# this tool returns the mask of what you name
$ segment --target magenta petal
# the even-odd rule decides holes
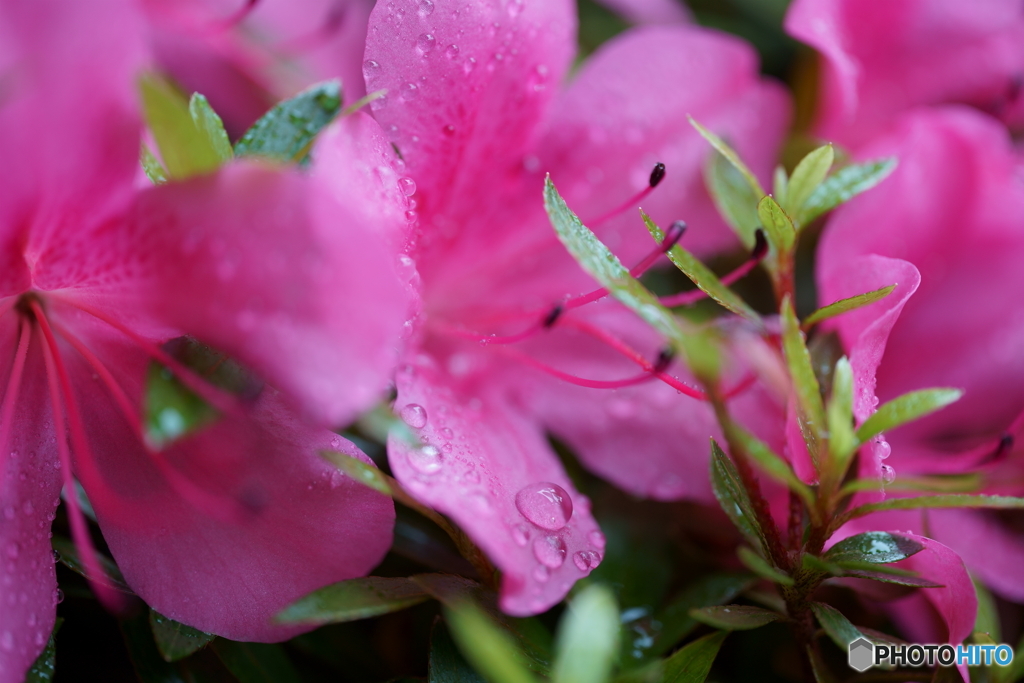
[[[690,224],[684,243],[689,249],[705,252],[735,245],[735,238],[717,213],[704,186],[702,168],[712,149],[688,123],[687,114],[729,141],[764,182],[769,176],[789,121],[789,101],[779,84],[760,78],[755,50],[739,39],[702,27],[683,26],[634,28],[604,45],[588,60],[555,105],[543,139],[538,145],[539,170],[548,172],[571,207],[585,220],[598,217],[646,187],[655,162],[666,164],[666,177],[641,205],[663,227],[680,218]],[[626,262],[631,262],[651,245],[632,208],[612,223],[600,227],[599,234]]]
[[[0,683],[21,683],[27,670],[44,647],[54,625],[57,586],[49,531],[59,499],[61,487],[60,473],[52,466],[57,459],[56,446],[51,441],[52,416],[49,403],[42,356],[36,345],[29,353],[21,386],[14,424],[9,443],[0,445],[4,449],[5,469],[0,485]],[[16,344],[16,325],[0,325],[0,379],[7,388]]]
[[[398,480],[419,500],[454,519],[503,574],[500,607],[508,613],[519,616],[540,613],[563,599],[575,581],[589,574],[603,558],[604,539],[590,513],[590,502],[575,490],[546,441],[542,431],[485,378],[471,385],[461,385],[441,372],[428,359],[399,371],[396,409],[416,431],[423,446],[411,447],[395,437],[388,438],[389,461]]]
[[[569,0],[517,0],[513,2],[473,2],[455,8],[430,5],[431,12],[418,0],[378,3],[370,17],[364,67],[368,92],[387,89],[387,97],[372,104],[375,116],[399,150],[418,186],[420,210],[461,224],[473,219],[473,208],[480,192],[502,192],[510,177],[518,171],[533,141],[547,105],[561,82],[574,52],[575,11]]]
[[[929,527],[936,538],[955,550],[963,557],[973,573],[994,591],[1015,602],[1024,602],[1024,577],[1020,569],[1024,564],[1024,541],[1020,533],[999,519],[996,513],[979,510],[933,510],[928,513]]]
[[[674,0],[597,0],[603,5],[612,10],[632,23],[641,24],[681,23],[690,20],[690,15],[684,5]]]

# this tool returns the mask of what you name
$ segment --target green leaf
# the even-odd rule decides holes
[[[908,537],[885,532],[874,531],[863,533],[844,539],[833,546],[824,555],[825,560],[832,562],[856,561],[883,564],[891,563],[905,559],[923,550],[924,546]]]
[[[727,605],[690,609],[690,615],[696,620],[713,627],[725,630],[749,630],[759,628],[784,617],[776,612],[753,606],[741,605]]]
[[[140,150],[140,161],[144,171],[148,178],[155,186],[167,182],[167,173],[160,162],[155,156],[147,145],[143,143]]]
[[[978,604],[976,619],[973,631],[987,634],[997,644],[1002,642],[1002,637],[999,617],[997,607],[993,596],[979,580],[972,576],[972,580],[976,593]]]
[[[773,177],[773,194],[780,205],[785,207],[789,205],[787,200],[789,180],[785,169],[782,165],[778,165],[774,170]]]
[[[240,683],[298,683],[303,679],[288,658],[283,648],[276,644],[239,642],[219,638],[212,643],[211,647],[224,665]]]
[[[796,394],[800,414],[799,419],[801,430],[816,468],[819,466],[819,457],[826,425],[825,411],[820,389],[804,339],[790,299],[788,295],[783,300],[781,309],[782,339],[784,353]]]
[[[584,270],[592,276],[615,297],[666,338],[676,351],[686,355],[689,342],[675,317],[637,280],[629,272],[612,252],[590,231],[568,207],[548,176],[545,181],[544,200],[546,211],[559,239]]]
[[[923,496],[908,498],[894,498],[877,503],[865,504],[850,511],[841,518],[843,522],[883,510],[897,510],[939,508],[976,508],[999,509],[1024,509],[1024,498],[1001,496],[954,494],[949,495]]]
[[[825,179],[834,162],[834,150],[830,143],[814,150],[808,154],[798,163],[789,180],[786,200],[783,204],[791,216],[799,217],[805,204],[819,186]]]
[[[744,450],[757,464],[761,470],[777,481],[785,485],[792,491],[798,495],[810,509],[814,509],[814,494],[810,488],[798,478],[790,465],[763,442],[734,423],[729,429],[733,437],[739,441]]]
[[[603,683],[609,679],[618,648],[619,634],[619,615],[614,595],[607,587],[600,584],[592,584],[573,598],[559,625],[556,641],[556,654],[552,672],[552,682],[557,683]]]
[[[842,576],[872,580],[879,582],[921,588],[932,588],[943,587],[945,586],[915,575],[906,575],[903,573],[893,573],[890,568],[885,568],[887,571],[871,571],[847,570],[843,572]]]
[[[277,614],[274,620],[278,623],[317,624],[338,623],[358,620],[402,610],[427,600],[431,597],[420,585],[407,578],[399,577],[374,577],[370,576],[342,581],[317,590],[296,601]]]
[[[58,553],[60,562],[70,569],[94,583],[99,583],[128,595],[134,595],[133,591],[127,584],[119,569],[112,559],[101,552],[96,552],[96,556],[100,566],[104,573],[103,577],[96,577],[89,574],[79,556],[77,548],[73,541],[65,537],[55,536],[51,540],[51,546]]]
[[[167,662],[162,658],[153,638],[146,614],[140,612],[138,616],[131,619],[124,619],[118,622],[120,627],[125,645],[138,678],[143,683],[185,683],[176,666]]]
[[[788,252],[795,242],[796,232],[792,219],[786,214],[773,197],[769,195],[761,199],[757,206],[758,216],[767,233],[770,242],[778,252]]]
[[[690,585],[656,614],[656,620],[663,625],[655,636],[655,642],[649,651],[650,655],[656,656],[669,651],[699,623],[688,614],[692,608],[719,605],[735,598],[755,581],[754,577],[744,574],[714,574],[702,578]]]
[[[183,179],[212,172],[219,168],[225,160],[220,140],[215,134],[215,127],[210,117],[216,118],[209,106],[196,105],[196,112],[202,118],[198,122],[193,116],[189,102],[168,80],[150,73],[140,80],[144,116],[156,142],[168,173],[172,178]]]
[[[833,607],[827,604],[819,602],[812,602],[811,607],[821,626],[829,636],[845,654],[850,642],[865,636],[862,632],[847,619],[843,614]]]
[[[844,356],[837,361],[833,372],[831,397],[826,409],[829,434],[829,447],[832,458],[826,467],[822,477],[824,486],[827,474],[829,493],[833,490],[833,486],[844,478],[850,462],[859,444],[854,431],[854,417],[852,413],[854,385],[852,370],[849,360]]]
[[[55,638],[64,620],[60,617],[57,617],[54,627],[50,635],[46,646],[26,673],[24,683],[51,683],[55,674]]]
[[[151,609],[149,615],[149,621],[155,642],[163,659],[168,662],[173,662],[184,658],[198,651],[210,643],[216,636],[193,628],[169,618]]]
[[[916,477],[898,478],[884,487],[887,492],[898,491],[918,491],[948,493],[971,493],[980,490],[984,484],[984,477],[978,473],[969,473],[958,475],[940,475]],[[844,496],[861,491],[878,491],[880,487],[879,479],[861,479],[846,483],[839,494]]]
[[[234,156],[231,144],[221,119],[212,108],[205,96],[194,92],[189,101],[189,112],[193,122],[198,130],[207,140],[220,162],[224,163],[231,160]]]
[[[744,546],[738,548],[738,554],[739,558],[744,565],[759,576],[775,583],[783,585],[790,586],[794,584],[793,578],[781,570],[770,565],[765,559],[755,552]]]
[[[711,270],[689,252],[677,244],[666,253],[672,263],[712,299],[728,310],[754,321],[760,323],[760,316],[734,292],[721,282]],[[641,216],[649,232],[659,244],[664,240],[664,232],[641,209]]]
[[[737,153],[719,137],[705,128],[688,115],[689,122],[733,167],[740,172],[754,194],[759,198],[767,194],[754,175],[739,157]]]
[[[723,642],[728,635],[729,631],[718,631],[691,642],[676,652],[664,662],[664,674],[663,683],[702,683],[706,680],[714,661]]]
[[[235,145],[234,153],[240,157],[259,156],[287,163],[300,161],[305,158],[318,133],[334,119],[341,107],[341,83],[335,80],[314,85],[295,96],[276,105],[252,126]]]
[[[334,450],[323,450],[319,454],[334,465],[342,472],[354,480],[376,491],[389,496],[393,496],[394,492],[392,485],[393,480],[379,469],[355,457]]]
[[[458,650],[445,624],[441,619],[434,624],[431,635],[428,669],[428,683],[484,683],[484,679],[469,665]]]
[[[755,547],[759,546],[766,551],[768,543],[754,511],[751,502],[734,464],[718,445],[712,437],[711,442],[712,455],[711,460],[711,474],[713,491],[722,509],[734,524]]]
[[[489,683],[535,683],[537,679],[530,672],[523,662],[526,657],[508,633],[496,624],[478,607],[469,600],[454,602],[445,608],[445,613],[453,638],[466,658]]]
[[[755,244],[755,232],[761,227],[757,214],[757,204],[761,197],[752,190],[741,173],[720,154],[715,153],[711,155],[705,168],[705,183],[720,214],[732,228],[747,249],[752,249]]]
[[[1013,658],[1008,667],[996,667],[994,673],[993,677],[996,683],[1014,683],[1024,677],[1024,637],[1022,637],[1015,649]]]
[[[876,290],[837,301],[829,305],[816,310],[805,319],[802,326],[805,330],[822,321],[870,304],[885,298],[896,288],[895,284],[880,288]]]
[[[838,171],[818,186],[808,199],[800,216],[801,226],[810,223],[814,218],[878,184],[896,168],[897,160],[893,157],[862,164],[850,165]]]
[[[934,388],[907,393],[883,404],[857,429],[857,437],[862,443],[879,434],[936,411],[958,400],[963,394],[963,390],[948,388]]]

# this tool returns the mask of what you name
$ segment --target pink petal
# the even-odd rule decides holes
[[[955,471],[962,465],[953,455],[976,447],[994,449],[1000,435],[1024,408],[1024,360],[1018,352],[1024,337],[1024,320],[1015,315],[1022,291],[1019,263],[1024,254],[1024,239],[1018,227],[1024,222],[1024,193],[1016,176],[1014,156],[1004,130],[991,120],[966,110],[952,108],[909,115],[890,134],[862,152],[864,158],[895,154],[901,162],[894,174],[882,184],[835,213],[827,229],[819,251],[821,270],[827,273],[859,254],[880,254],[913,262],[921,274],[921,287],[906,306],[889,339],[884,360],[878,368],[878,397],[886,401],[907,391],[938,385],[965,388],[965,397],[942,412],[893,431],[888,437],[899,460],[895,466],[920,471]],[[862,323],[854,318],[840,331],[848,344]]]
[[[1018,124],[1024,119],[1024,110],[1014,84],[1024,64],[1019,47],[1024,37],[1024,20],[1014,0],[984,0],[967,4],[953,0],[895,0],[881,8],[854,0],[796,0],[791,6],[785,22],[789,33],[820,51],[825,59],[821,82],[822,104],[818,122],[818,134],[851,145],[865,142],[902,111],[915,106],[956,102],[968,103]]]
[[[451,517],[487,555],[503,575],[500,608],[514,616],[540,613],[563,599],[575,581],[585,576],[603,559],[604,539],[590,513],[589,501],[575,490],[544,438],[542,430],[488,381],[460,382],[438,369],[428,357],[399,371],[396,410],[416,429],[423,446],[414,448],[394,437],[388,438],[389,460],[396,477],[417,499]]]
[[[0,483],[0,683],[21,683],[25,673],[46,644],[54,624],[57,587],[49,531],[60,496],[61,478],[52,465],[57,461],[56,446],[51,440],[52,419],[42,356],[38,345],[32,345],[28,355],[9,443],[0,444],[6,463]],[[9,316],[0,327],[0,384],[8,392],[11,367],[17,342],[17,326]]]
[[[689,21],[691,16],[683,4],[674,0],[599,0],[600,3],[629,21],[637,24],[680,23]]]
[[[539,170],[548,172],[571,207],[585,219],[600,216],[647,186],[655,162],[666,163],[667,177],[641,205],[662,226],[681,218],[690,224],[684,241],[688,249],[706,252],[736,245],[736,239],[718,215],[703,184],[702,170],[712,149],[687,122],[687,114],[728,140],[765,183],[788,125],[789,105],[786,93],[778,84],[759,77],[756,53],[748,44],[725,34],[694,26],[636,28],[607,43],[585,63],[583,68],[556,104],[543,139],[538,146]],[[599,230],[600,235],[627,263],[641,256],[651,243],[632,209]]]
[[[142,58],[140,27],[133,3],[128,0],[109,1],[96,6],[68,0],[48,0],[39,2],[4,2],[0,7],[0,153],[6,161],[0,169],[0,273],[0,296],[23,290],[30,277],[24,261],[16,257],[29,230],[46,235],[65,224],[97,219],[124,202],[138,164],[138,120],[135,85]]]
[[[342,475],[318,456],[321,449],[335,449],[370,462],[355,446],[335,434],[303,423],[272,388],[266,387],[244,415],[226,416],[209,427],[176,442],[157,455],[146,450],[102,383],[92,380],[94,370],[70,348],[64,357],[74,378],[77,403],[82,412],[100,480],[83,479],[106,540],[129,585],[153,608],[188,625],[239,641],[280,641],[306,629],[273,625],[270,618],[288,604],[323,585],[368,574],[390,547],[394,510],[390,499]],[[60,322],[85,341],[111,371],[134,405],[140,402],[147,357],[111,329],[61,310]],[[161,460],[169,464],[173,478],[159,464]]]
[[[453,10],[441,8],[426,13],[419,0],[403,0],[378,4],[371,15],[364,68],[368,92],[387,89],[387,98],[372,103],[373,113],[399,151],[418,187],[419,212],[441,231],[472,222],[476,206],[504,197],[507,184],[520,172],[523,158],[534,142],[544,111],[566,72],[574,51],[575,11],[568,0],[517,0],[509,2],[474,2]]]
[[[40,289],[55,289],[75,282],[65,298],[103,309],[138,330],[152,330],[155,320],[195,336],[241,360],[323,422],[340,424],[379,398],[394,363],[410,297],[394,274],[395,261],[377,234],[359,218],[368,210],[357,207],[362,198],[350,196],[345,206],[318,182],[296,172],[275,170],[266,165],[238,163],[210,177],[158,187],[141,194],[134,214],[125,220],[107,225],[47,255],[46,281],[39,280]]]

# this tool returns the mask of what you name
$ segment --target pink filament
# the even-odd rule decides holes
[[[579,386],[598,389],[611,389],[631,386],[655,379],[656,375],[650,372],[646,372],[639,376],[620,380],[592,380],[578,377],[547,365],[518,350],[511,348],[504,348],[502,352],[528,365],[569,383]]]
[[[696,290],[688,291],[660,298],[659,300],[661,304],[667,307],[675,307],[689,305],[695,303],[709,295],[702,290],[698,289]],[[724,285],[729,286],[745,276],[760,262],[761,258],[750,258],[734,270],[721,278],[719,279]]]
[[[649,185],[638,193],[621,204],[596,218],[588,221],[584,221],[584,224],[593,228],[631,209],[636,206],[648,196],[656,187]]]
[[[17,406],[25,364],[31,339],[31,326],[26,320],[19,320],[19,339],[14,360],[0,412],[0,483],[5,480],[6,467],[10,451],[8,447],[15,410]]]

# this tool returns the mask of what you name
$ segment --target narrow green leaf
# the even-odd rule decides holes
[[[818,216],[859,194],[873,187],[886,178],[896,168],[897,160],[893,157],[854,165],[842,168],[818,186],[808,199],[799,217],[801,225],[806,225]]]
[[[789,180],[785,168],[781,165],[775,167],[773,178],[773,193],[776,199],[781,206],[785,207],[789,205],[787,200]]]
[[[205,96],[194,92],[189,101],[189,113],[197,129],[207,140],[211,148],[221,163],[230,161],[234,155],[229,138],[225,130],[221,119],[212,108]]]
[[[352,456],[334,450],[323,450],[319,454],[334,465],[342,472],[354,480],[376,491],[389,496],[393,496],[392,480],[383,472],[372,465]]]
[[[628,270],[619,260],[579,219],[568,207],[548,176],[545,181],[544,200],[546,211],[559,239],[584,270],[592,276],[616,298],[664,336],[678,352],[686,355],[688,341],[677,320],[639,281],[632,277]]]
[[[820,389],[803,336],[790,299],[787,294],[782,303],[781,314],[783,350],[793,383],[800,412],[800,427],[815,465],[819,467],[819,456],[824,436],[823,432],[826,427],[825,411]]]
[[[994,598],[982,582],[972,576],[972,580],[976,593],[978,604],[976,619],[973,631],[987,634],[997,644],[1002,642],[1002,636],[998,611]]]
[[[918,576],[908,576],[901,573],[893,573],[890,571],[863,571],[847,570],[841,575],[850,577],[866,579],[884,583],[922,588],[932,588],[943,587],[943,584],[939,584]]]
[[[691,642],[665,660],[663,670],[663,683],[704,683],[722,644],[730,631],[718,631]]]
[[[173,662],[189,656],[209,644],[216,636],[193,628],[169,618],[151,609],[149,615],[149,622],[156,645],[163,659],[168,662]]]
[[[118,622],[128,654],[136,674],[141,683],[185,683],[176,666],[163,659],[154,641],[147,617],[143,612],[130,619],[123,619]]]
[[[26,673],[24,683],[51,683],[55,674],[55,637],[63,622],[63,618],[57,617],[54,627],[50,635],[46,646]]]
[[[236,144],[234,151],[237,156],[259,156],[287,163],[300,161],[305,158],[318,133],[334,119],[341,107],[341,84],[337,81],[326,81],[312,86],[290,99],[276,105],[253,125]]]
[[[275,644],[240,642],[219,638],[212,643],[211,647],[223,664],[240,683],[298,683],[303,679],[287,656],[282,646]]]
[[[741,444],[745,451],[757,464],[761,470],[777,481],[785,485],[800,497],[809,508],[814,508],[814,495],[810,488],[799,479],[789,464],[783,458],[772,451],[769,446],[737,425],[733,425],[729,428],[733,435]]]
[[[519,648],[510,635],[498,626],[478,607],[470,601],[458,601],[446,606],[445,613],[454,640],[465,657],[484,678],[491,683],[535,683],[536,679],[522,662],[526,656]]]
[[[876,512],[886,510],[897,510],[939,508],[975,508],[998,509],[1024,509],[1024,498],[1001,496],[954,494],[949,495],[923,496],[908,498],[895,498],[876,503],[866,504],[853,509],[840,519],[844,522]]]
[[[690,615],[696,620],[713,627],[725,630],[749,630],[759,628],[772,622],[783,618],[781,614],[758,607],[742,605],[725,605],[690,609]]]
[[[880,288],[876,290],[837,301],[813,312],[803,321],[803,328],[808,329],[812,326],[827,319],[832,318],[847,312],[870,304],[885,298],[896,288],[895,284]]]
[[[755,552],[744,546],[738,548],[738,554],[739,558],[744,565],[759,576],[773,582],[783,585],[789,586],[794,584],[793,578],[781,570],[770,565],[765,559]]]
[[[274,620],[278,623],[289,624],[322,624],[355,621],[401,610],[426,601],[431,597],[420,585],[405,577],[375,577],[371,576],[342,581],[317,590],[296,601],[277,614]]]
[[[652,656],[657,656],[669,651],[689,633],[699,623],[688,614],[692,608],[718,605],[734,599],[754,583],[755,578],[745,574],[714,574],[702,578],[687,587],[684,591],[656,613],[656,619],[662,626],[655,636],[655,641],[647,653]]]
[[[823,474],[823,485],[827,475],[830,490],[845,477],[850,461],[859,444],[854,431],[853,400],[854,384],[852,370],[849,360],[844,355],[836,364],[833,372],[831,397],[826,409],[829,434],[829,450],[832,457]]]
[[[763,197],[766,193],[755,176],[744,163],[736,152],[718,136],[708,130],[688,115],[689,123],[734,167],[740,172],[751,189],[758,198]]]
[[[885,564],[903,560],[925,549],[920,543],[908,537],[885,532],[873,531],[863,533],[844,539],[833,546],[824,554],[824,559],[831,562],[855,561]]]
[[[814,150],[805,156],[797,165],[789,181],[786,201],[782,202],[791,216],[799,216],[808,200],[825,179],[834,162],[834,150],[830,143]]]
[[[224,160],[218,151],[217,144],[206,132],[198,126],[191,113],[188,100],[164,78],[151,74],[143,77],[140,82],[144,116],[156,142],[167,171],[172,178],[181,179],[212,172],[221,166]]]
[[[922,578],[914,572],[899,568],[870,562],[850,560],[835,562],[830,562],[818,557],[804,554],[802,563],[805,568],[819,572],[823,575],[829,575],[839,577],[847,576],[903,585],[919,587],[939,587],[940,585]]]
[[[762,198],[757,206],[758,216],[767,233],[770,242],[777,251],[785,253],[791,249],[795,241],[796,231],[792,220],[783,210],[772,196],[768,195]]]
[[[857,429],[857,437],[862,443],[879,434],[936,411],[958,400],[963,394],[963,390],[948,388],[934,388],[907,393],[883,404]]]
[[[712,299],[728,310],[754,321],[760,323],[760,316],[736,294],[719,280],[717,276],[705,265],[689,252],[677,244],[671,248],[667,254],[672,263]],[[654,239],[660,243],[664,240],[664,232],[641,209],[641,216],[648,230]]]
[[[716,153],[711,155],[705,167],[705,183],[720,214],[732,228],[747,249],[752,249],[755,244],[755,232],[761,227],[757,214],[757,204],[761,197],[753,191],[740,172],[720,154]]]
[[[484,683],[484,679],[473,669],[458,650],[443,620],[438,620],[434,625],[431,634],[427,683]]]
[[[722,509],[734,524],[755,547],[759,546],[765,551],[769,545],[760,526],[745,488],[733,463],[712,438],[711,443],[712,454],[711,461],[711,474],[713,491]]]
[[[827,604],[819,602],[812,602],[811,607],[821,626],[829,636],[845,654],[850,642],[866,636],[846,618],[843,614],[833,607]]]
[[[163,166],[147,145],[143,143],[140,150],[140,161],[147,177],[155,186],[167,182],[167,173]]]
[[[560,623],[556,641],[556,654],[552,672],[552,682],[557,683],[603,683],[609,679],[618,648],[619,634],[619,614],[614,595],[607,587],[600,584],[592,584],[574,597]]]
[[[900,491],[920,491],[938,493],[969,493],[976,492],[984,486],[984,477],[977,473],[968,473],[960,475],[940,475],[916,477],[898,478],[884,487],[887,492]],[[847,483],[841,490],[840,496],[844,496],[861,491],[877,491],[881,488],[878,479],[860,479]]]

